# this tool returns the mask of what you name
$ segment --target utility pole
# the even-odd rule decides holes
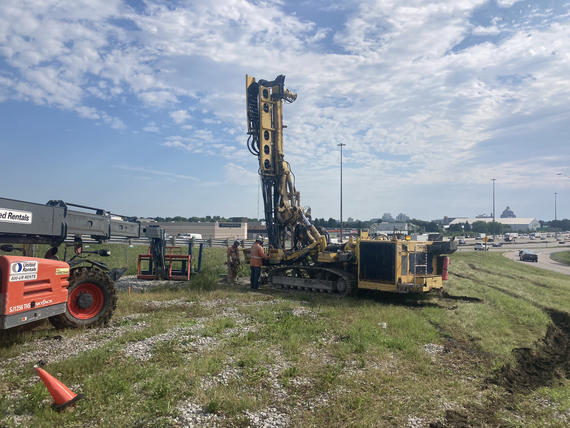
[[[495,181],[497,181],[497,179],[495,178],[491,178],[491,180],[493,183],[493,223],[495,223]]]
[[[491,179],[492,183],[493,197],[492,215],[492,219],[493,223],[492,226],[493,234],[492,234],[494,239],[495,235],[495,226],[496,228],[495,219],[495,185],[496,179],[494,178]]]
[[[343,149],[342,151],[343,146],[347,145],[343,143],[340,143],[336,145],[340,147],[340,236],[339,243],[342,243],[343,237],[343,224],[342,205],[343,195],[342,176],[343,178],[342,169],[342,155]]]

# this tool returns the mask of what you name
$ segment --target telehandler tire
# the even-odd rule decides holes
[[[65,313],[49,318],[50,322],[57,328],[75,328],[96,327],[106,324],[112,316],[116,308],[117,300],[117,296],[113,282],[107,273],[98,269],[81,267],[72,270],[69,279],[67,309]]]

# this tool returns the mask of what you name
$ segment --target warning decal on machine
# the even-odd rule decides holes
[[[0,222],[16,223],[21,224],[32,224],[32,213],[30,212],[14,210],[4,208],[0,208]]]
[[[68,275],[70,270],[68,269],[70,268],[56,268],[56,272],[55,270],[56,275]]]
[[[10,282],[18,281],[22,281],[33,280],[37,279],[38,263],[37,261],[21,261],[11,263],[10,270]]]

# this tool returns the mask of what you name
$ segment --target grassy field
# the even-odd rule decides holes
[[[451,274],[444,294],[412,298],[365,292],[346,298],[325,294],[268,289],[250,293],[245,277],[239,286],[227,286],[219,279],[224,270],[225,248],[206,250],[203,272],[189,282],[158,286],[141,293],[119,293],[119,306],[108,328],[58,331],[45,324],[5,339],[0,349],[0,426],[265,426],[489,426],[567,426],[570,421],[570,390],[569,335],[570,282],[567,276],[516,263],[496,253],[459,253],[452,255]],[[51,398],[31,367],[40,359],[47,361],[46,370],[86,397],[67,412],[57,413],[50,408]],[[113,251],[112,264],[124,265],[120,251]],[[130,248],[124,256],[131,263],[136,259]]]
[[[551,254],[551,258],[556,261],[563,264],[570,265],[570,251],[562,251],[564,252],[560,252]]]

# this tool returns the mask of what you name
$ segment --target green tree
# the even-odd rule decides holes
[[[486,222],[482,221],[477,221],[472,224],[472,231],[476,233],[489,233],[488,230],[488,225]]]
[[[504,226],[502,223],[496,222],[491,222],[489,223],[488,224],[488,233],[492,234],[493,235],[499,235],[503,233],[504,233]]]

